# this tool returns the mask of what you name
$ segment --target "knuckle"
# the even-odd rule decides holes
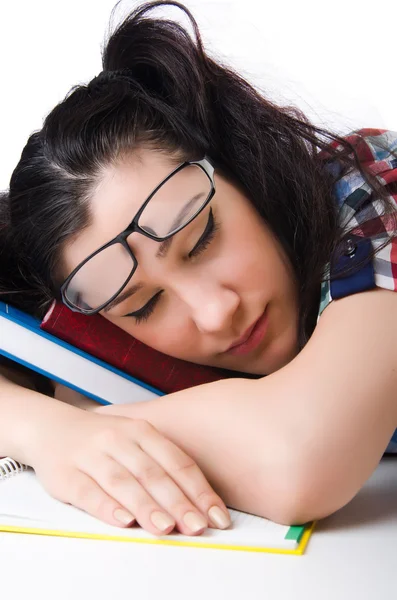
[[[135,419],[134,422],[134,427],[136,432],[141,435],[146,436],[153,432],[154,431],[154,427],[147,421],[143,419]]]
[[[109,426],[102,429],[97,433],[96,440],[98,445],[102,447],[109,447],[115,445],[119,441],[120,437],[120,432],[115,429],[117,428]]]
[[[111,508],[114,503],[115,506],[116,502],[111,501],[105,494],[99,493],[95,499],[93,503],[89,508],[90,512],[95,515],[99,516],[103,516],[112,511],[108,510]]]
[[[138,482],[145,487],[148,483],[149,484],[154,481],[158,481],[166,478],[167,476],[164,470],[158,465],[154,464],[155,465],[146,467],[138,472],[135,476]]]
[[[196,473],[198,470],[198,468],[196,464],[190,457],[186,456],[185,457],[185,458],[181,460],[178,461],[176,465],[172,469],[174,473],[183,473],[185,472],[189,474],[192,472]]]
[[[202,490],[196,497],[196,501],[206,505],[213,504],[214,502],[214,498],[218,499],[217,498],[216,494],[211,490]]]
[[[106,494],[95,488],[89,484],[84,484],[78,486],[74,492],[72,504],[83,509],[85,511],[98,516],[106,514],[109,503],[109,499]]]
[[[77,506],[84,507],[93,503],[95,495],[93,487],[90,483],[80,483],[71,488],[70,493],[70,501]]]
[[[131,473],[125,469],[113,469],[107,476],[107,483],[110,488],[116,489],[122,487],[131,480],[132,476],[133,477]]]

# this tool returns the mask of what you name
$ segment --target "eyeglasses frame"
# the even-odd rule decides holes
[[[215,194],[214,167],[208,156],[203,156],[205,157],[199,160],[185,161],[178,166],[163,180],[156,187],[146,199],[126,229],[96,250],[83,260],[68,276],[62,284],[60,288],[60,292],[63,303],[72,311],[87,315],[93,315],[98,313],[111,303],[124,289],[130,281],[138,266],[138,262],[132,250],[127,242],[127,238],[133,233],[137,232],[154,241],[161,242],[173,236],[192,222],[204,209],[209,203]],[[196,165],[201,168],[208,178],[211,185],[211,189],[206,200],[200,208],[187,222],[171,233],[164,237],[158,237],[142,229],[138,224],[139,219],[149,202],[161,187],[165,184],[175,175],[189,165]],[[107,301],[99,307],[95,309],[85,309],[74,306],[68,299],[66,295],[66,291],[70,282],[76,274],[88,261],[107,248],[119,242],[127,251],[131,257],[134,266],[133,267],[130,274],[120,289]]]

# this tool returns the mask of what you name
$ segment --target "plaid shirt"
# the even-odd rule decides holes
[[[391,220],[381,216],[381,204],[375,195],[371,195],[371,189],[357,169],[337,181],[334,190],[334,195],[339,211],[339,218],[345,232],[351,231],[354,235],[370,239],[373,249],[379,248],[389,237],[388,232],[392,232]],[[390,154],[393,150],[397,154],[397,132],[375,129],[361,129],[346,138],[354,144],[360,161],[378,180],[384,186],[393,183],[397,186],[397,158]],[[376,287],[397,291],[397,238],[393,238],[388,245],[378,252],[372,260]],[[333,299],[329,265],[326,267],[326,278],[321,287],[321,297],[318,318]],[[387,452],[397,453],[397,429],[388,447]],[[397,209],[397,191],[390,191],[389,198]],[[333,163],[328,166],[337,174],[340,168],[337,164]],[[339,143],[335,142],[331,145],[338,149]],[[360,140],[357,133],[365,139]]]

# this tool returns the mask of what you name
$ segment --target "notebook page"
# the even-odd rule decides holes
[[[0,532],[3,526],[9,526],[55,530],[65,532],[76,532],[106,536],[116,536],[128,539],[154,539],[213,544],[221,544],[236,546],[270,547],[292,549],[296,548],[297,544],[296,540],[285,539],[290,527],[279,525],[265,519],[242,512],[231,510],[232,527],[225,531],[209,528],[201,536],[187,536],[177,533],[164,536],[155,536],[136,525],[130,528],[113,527],[104,523],[76,508],[58,501],[51,497],[42,487],[33,471],[28,470],[0,483]]]

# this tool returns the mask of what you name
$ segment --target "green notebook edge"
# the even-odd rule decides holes
[[[302,525],[300,525],[290,526],[285,536],[285,539],[294,541],[299,544],[301,540],[302,536],[307,528],[309,527],[310,523]]]

